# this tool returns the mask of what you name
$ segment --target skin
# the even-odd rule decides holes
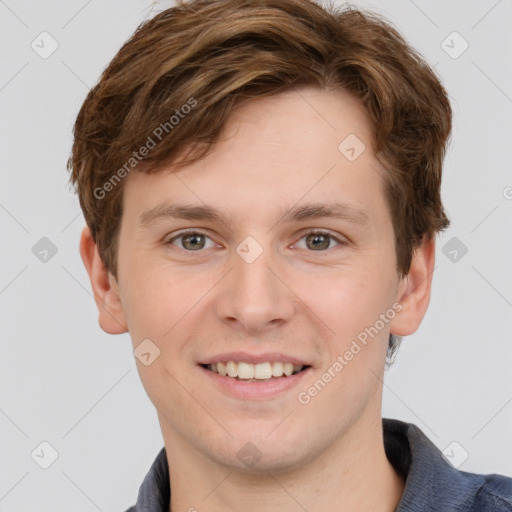
[[[123,217],[120,231],[117,281],[104,267],[88,228],[84,228],[79,248],[95,294],[101,328],[112,335],[129,331],[135,348],[148,337],[162,352],[148,367],[136,360],[143,385],[156,408],[168,456],[172,494],[170,510],[231,511],[395,511],[405,484],[385,457],[381,423],[382,383],[389,332],[406,337],[417,330],[429,305],[436,239],[425,240],[414,254],[409,274],[402,278],[397,274],[392,222],[383,192],[383,171],[371,149],[370,125],[363,106],[345,91],[307,88],[249,101],[233,113],[221,140],[204,160],[177,172],[170,166],[151,176],[133,171],[125,180]],[[278,351],[305,359],[313,368],[300,385],[265,400],[243,400],[226,395],[199,371],[197,362],[223,352],[240,350],[255,353]],[[403,308],[308,404],[300,404],[296,394],[309,388],[350,346],[352,339],[398,302]],[[325,218],[279,223],[281,209],[310,202],[351,204],[367,214],[370,224],[364,228],[345,219]],[[149,226],[140,226],[140,215],[163,201],[208,206],[225,212],[229,225],[216,221],[163,218]],[[337,148],[349,134],[356,134],[367,148],[355,161],[349,161]],[[252,264],[241,258],[235,248],[249,235],[264,249]],[[304,231],[309,228],[327,232],[347,243],[338,245],[333,238],[318,250]],[[247,467],[236,455],[250,441],[262,454],[255,466]],[[197,229],[208,237],[194,240],[202,248],[193,251],[183,238],[171,239],[185,228]]]

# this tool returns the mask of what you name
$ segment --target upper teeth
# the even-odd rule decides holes
[[[254,364],[243,362],[228,361],[215,363],[207,366],[213,371],[218,372],[220,375],[243,379],[268,379],[274,377],[281,377],[283,374],[289,376],[303,369],[303,365],[295,365],[291,363],[274,362],[274,363],[267,362]]]

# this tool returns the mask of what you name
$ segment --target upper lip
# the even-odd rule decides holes
[[[216,355],[203,360],[198,364],[211,364],[230,361],[243,362],[255,364],[267,362],[281,362],[285,363],[288,362],[297,365],[309,366],[308,362],[301,358],[279,352],[269,352],[257,354],[240,351],[238,352],[229,352]]]

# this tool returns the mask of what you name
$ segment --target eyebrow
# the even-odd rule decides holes
[[[352,205],[340,203],[309,203],[298,206],[293,206],[287,209],[281,208],[278,223],[296,222],[324,218],[346,220],[363,228],[370,228],[371,220],[368,214]],[[232,224],[227,215],[220,211],[206,205],[178,205],[165,201],[142,213],[139,218],[139,226],[148,227],[160,220],[170,219],[218,221],[231,228]]]

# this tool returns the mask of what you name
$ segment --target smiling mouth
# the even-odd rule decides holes
[[[284,378],[297,374],[311,367],[308,365],[295,365],[291,363],[275,362],[266,362],[254,364],[243,362],[228,361],[209,364],[201,364],[202,367],[219,375],[229,377],[239,381],[260,382]]]

